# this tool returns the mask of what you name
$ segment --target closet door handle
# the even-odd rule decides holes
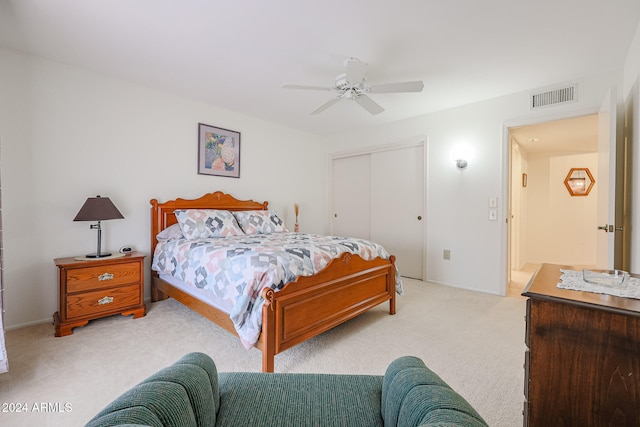
[[[418,220],[422,220],[422,216],[419,215],[417,218]]]

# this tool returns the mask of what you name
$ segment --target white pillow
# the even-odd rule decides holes
[[[184,238],[184,237],[179,224],[176,223],[163,230],[157,234],[156,239],[160,241],[176,240]]]

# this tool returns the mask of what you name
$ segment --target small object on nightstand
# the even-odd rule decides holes
[[[145,315],[146,308],[144,304],[144,254],[136,252],[114,258],[107,258],[88,260],[79,259],[72,257],[55,259],[54,261],[59,270],[59,311],[54,314],[55,337],[59,337],[72,334],[74,327],[84,326],[91,320],[118,314],[138,318]]]

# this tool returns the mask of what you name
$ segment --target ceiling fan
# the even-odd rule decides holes
[[[339,101],[345,99],[349,99],[354,101],[359,105],[372,114],[379,114],[385,110],[367,95],[373,93],[385,93],[418,92],[422,91],[424,85],[422,81],[411,81],[372,85],[366,80],[365,76],[368,64],[361,61],[355,58],[350,58],[344,61],[345,69],[345,73],[341,74],[336,77],[334,86],[327,87],[307,85],[285,84],[281,87],[288,89],[298,89],[309,90],[330,91],[334,92],[335,96],[310,113],[313,114],[318,114],[325,110]]]

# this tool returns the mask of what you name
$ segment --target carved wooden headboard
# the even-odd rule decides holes
[[[162,203],[160,203],[155,199],[150,200],[151,206],[151,254],[154,253],[157,242],[156,236],[161,231],[178,222],[174,211],[182,209],[211,209],[235,211],[250,210],[268,210],[268,202],[258,202],[251,200],[239,200],[228,194],[218,191],[213,193],[208,193],[197,199],[185,199],[179,198]]]

